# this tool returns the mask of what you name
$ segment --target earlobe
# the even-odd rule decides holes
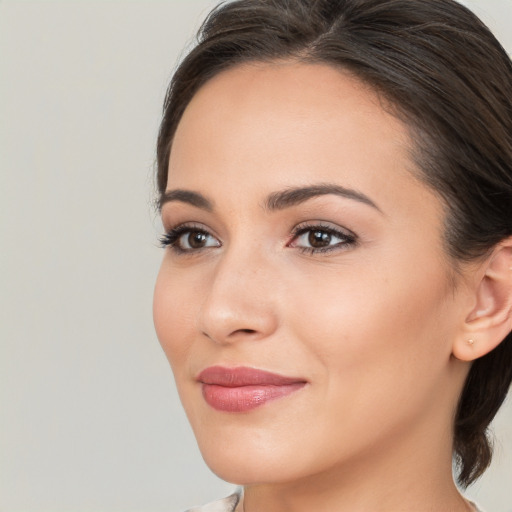
[[[473,306],[466,316],[463,329],[458,338],[454,341],[453,354],[456,358],[465,361],[472,361],[485,355],[497,347],[512,330],[512,237],[498,244],[489,257],[479,266],[476,276],[476,284],[473,290],[474,296]]]

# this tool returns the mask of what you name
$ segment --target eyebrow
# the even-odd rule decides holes
[[[382,213],[381,209],[369,197],[362,193],[353,189],[346,188],[339,185],[327,183],[323,183],[315,185],[303,187],[295,187],[270,194],[264,204],[265,208],[271,211],[280,210],[294,206],[316,197],[330,194],[357,201],[372,207]]]
[[[263,205],[266,210],[271,211],[281,210],[295,206],[316,197],[330,194],[357,201],[372,207],[382,213],[382,210],[366,195],[356,190],[343,187],[339,185],[327,183],[316,184],[316,185],[301,187],[294,187],[272,193],[267,197]],[[176,189],[163,193],[158,203],[160,210],[165,203],[177,201],[186,203],[209,212],[214,211],[214,203],[201,194],[190,190]]]
[[[175,190],[167,191],[162,194],[158,202],[158,207],[160,211],[164,204],[170,202],[177,201],[186,203],[209,212],[213,212],[213,203],[200,193],[188,190],[177,189]]]

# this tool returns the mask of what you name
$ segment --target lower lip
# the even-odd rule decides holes
[[[261,406],[268,402],[287,396],[304,387],[305,382],[298,382],[285,385],[253,385],[234,387],[229,387],[212,384],[202,384],[202,391],[205,401],[213,408],[219,411],[230,412],[246,412]]]

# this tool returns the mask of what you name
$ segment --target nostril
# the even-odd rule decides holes
[[[236,339],[237,335],[253,335],[257,333],[259,331],[252,329],[237,329],[230,333],[225,340],[227,341],[232,339]],[[216,338],[205,331],[202,331],[202,334],[208,338],[213,341],[220,341],[218,340],[222,338]]]

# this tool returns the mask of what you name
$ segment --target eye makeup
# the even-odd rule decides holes
[[[358,240],[356,235],[351,231],[322,222],[315,221],[300,224],[293,229],[286,247],[298,249],[301,253],[313,254],[347,250],[355,246]],[[160,239],[160,245],[164,248],[169,247],[174,253],[179,255],[196,253],[208,249],[221,247],[222,243],[203,226],[195,224],[184,223],[179,225],[163,234]]]

